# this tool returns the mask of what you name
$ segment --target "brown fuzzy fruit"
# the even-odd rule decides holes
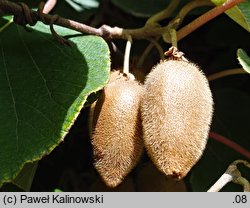
[[[206,145],[210,123],[212,118],[213,108],[213,103],[212,96],[207,79],[197,66],[187,61],[175,60],[170,60],[162,62],[155,66],[146,78],[145,83],[145,94],[141,103],[141,107],[144,142],[149,155],[157,168],[168,176],[177,179],[183,178],[200,158]]]
[[[143,87],[133,80],[128,80],[124,77],[118,77],[117,79],[113,80],[105,87],[102,94],[91,111],[90,120],[92,123],[89,127],[93,129],[92,141],[95,167],[101,176],[104,182],[110,187],[114,187],[120,184],[125,176],[129,173],[136,164],[140,157],[143,149],[142,132],[141,120],[139,111],[141,98]]]

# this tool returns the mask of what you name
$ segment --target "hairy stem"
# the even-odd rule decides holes
[[[233,182],[242,186],[243,186],[244,191],[246,192],[250,192],[250,185],[247,179],[243,177],[239,177],[234,180],[233,181]]]
[[[159,22],[159,21],[167,18],[170,17],[170,16],[174,11],[177,7],[180,1],[181,0],[171,0],[171,1],[166,9],[163,10],[149,18],[147,22],[145,23],[148,24],[153,24]]]
[[[211,81],[221,78],[232,75],[241,74],[249,74],[242,68],[236,68],[234,69],[226,70],[210,75],[207,77],[208,81]]]
[[[78,31],[82,33],[86,33],[99,36],[105,36],[107,32],[106,33],[105,28],[103,29],[99,28],[99,29],[94,28],[84,24],[82,24],[78,22],[64,18],[61,17],[61,18],[56,19],[58,20],[53,23],[60,26],[61,26]],[[4,13],[4,15],[24,16],[22,7],[19,4],[5,0],[0,0],[0,7],[2,12],[0,13]],[[38,12],[31,10],[29,10],[31,18],[32,18],[34,22],[37,21],[45,21],[48,25],[53,17],[53,15],[51,15],[43,13],[41,17],[38,13]]]
[[[242,160],[237,160],[230,164],[226,171],[217,181],[208,191],[209,192],[217,192],[221,190],[226,184],[232,181],[233,182],[242,185],[244,190],[245,191],[249,192],[250,190],[250,185],[248,181],[248,180],[243,177],[242,177],[240,172],[237,168],[237,165],[241,163],[242,165],[243,163],[246,167],[250,168],[250,164],[246,161]]]

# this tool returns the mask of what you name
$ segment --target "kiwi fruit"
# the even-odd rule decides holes
[[[115,187],[121,183],[126,175],[130,172],[139,160],[143,150],[142,130],[140,112],[140,104],[141,96],[143,93],[143,88],[137,81],[129,79],[114,71],[111,75],[109,83],[105,87],[101,95],[97,101],[93,105],[90,110],[89,127],[91,130],[91,140],[93,148],[94,166],[107,186],[111,187]]]
[[[158,169],[167,176],[178,180],[184,177],[199,159],[204,151],[207,141],[209,129],[213,112],[213,101],[212,96],[207,79],[198,66],[188,61],[180,60],[165,60],[156,65],[147,76],[145,82],[145,93],[141,102],[141,110],[144,144],[151,159]]]

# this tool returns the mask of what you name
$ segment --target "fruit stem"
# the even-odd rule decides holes
[[[231,75],[242,74],[249,74],[242,68],[236,68],[234,69],[226,70],[210,75],[207,77],[208,81],[211,81],[221,78]]]
[[[242,147],[236,143],[225,137],[219,134],[214,132],[210,132],[209,135],[209,137],[216,141],[217,141],[224,144],[244,156],[248,159],[250,159],[250,152]]]
[[[170,34],[172,46],[177,48],[177,44],[178,40],[177,42],[177,36],[176,29],[170,29]]]
[[[129,35],[128,34],[127,41],[125,51],[124,59],[123,68],[123,73],[128,76],[129,76],[129,66],[130,54],[132,42],[132,37]]]
[[[154,24],[160,21],[161,20],[168,18],[174,11],[177,7],[180,1],[181,0],[171,0],[171,1],[168,6],[168,7],[152,16],[147,20],[146,24]]]
[[[187,35],[191,33],[195,30],[217,16],[221,14],[227,10],[238,4],[243,2],[245,0],[228,0],[221,5],[217,6],[214,8],[205,13],[187,25],[182,28],[177,32],[177,36],[178,40],[180,40],[187,36]]]

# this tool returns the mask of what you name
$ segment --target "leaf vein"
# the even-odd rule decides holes
[[[14,112],[16,120],[15,135],[16,133],[16,141],[17,155],[19,151],[19,145],[18,128],[18,116],[16,108],[16,102],[14,96],[13,91],[9,77],[8,71],[7,69],[7,65],[5,59],[4,51],[2,44],[2,41],[0,41],[0,45],[2,46],[1,48],[3,61],[4,68],[6,77],[10,91],[12,102],[13,102]]]
[[[19,29],[18,30],[18,26],[17,28],[19,35],[20,38],[23,44],[23,45],[27,52],[29,56],[32,61],[32,62],[36,69],[38,73],[41,77],[44,83],[46,89],[51,100],[52,100],[59,106],[63,109],[66,110],[65,107],[60,104],[54,99],[50,90],[47,84],[47,81],[41,71],[38,66],[29,49],[23,38]]]
[[[41,111],[37,108],[31,105],[21,102],[17,101],[19,102],[16,102],[16,104],[24,105],[36,111],[43,116],[46,120],[52,124],[52,126],[54,126],[55,128],[54,122],[50,119]]]

